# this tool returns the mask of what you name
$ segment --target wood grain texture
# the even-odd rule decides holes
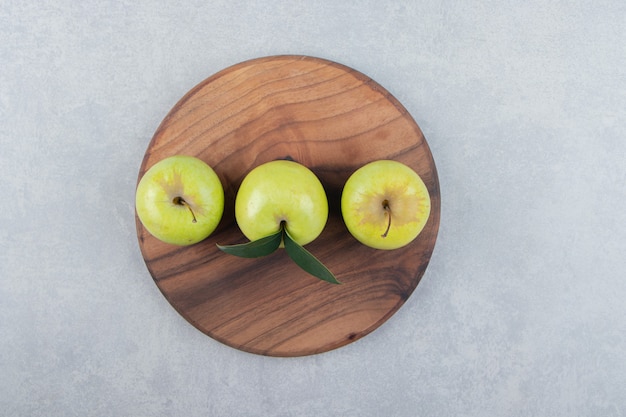
[[[370,333],[394,314],[416,288],[429,262],[436,240],[440,217],[440,197],[437,173],[429,147],[419,127],[403,106],[379,84],[353,69],[327,60],[303,56],[273,56],[246,61],[221,71],[196,86],[177,103],[157,129],[145,154],[138,179],[156,162],[171,155],[182,154],[197,156],[214,168],[225,187],[226,205],[223,219],[214,234],[204,241],[188,247],[178,247],[162,243],[150,235],[136,218],[139,244],[148,269],[158,287],[173,307],[200,331],[234,348],[253,353],[272,356],[299,356],[320,353],[348,344]],[[234,203],[236,192],[244,176],[253,168],[264,162],[288,157],[310,168],[320,179],[328,194],[330,209],[329,222],[318,239],[307,246],[344,284],[332,285],[307,275],[290,261],[282,249],[262,259],[242,259],[220,252],[215,244],[233,244],[247,241],[234,222]],[[375,250],[360,244],[349,234],[341,218],[340,198],[343,185],[351,173],[368,162],[379,159],[393,159],[409,165],[422,177],[430,193],[432,204],[431,216],[421,235],[408,246],[392,251]]]

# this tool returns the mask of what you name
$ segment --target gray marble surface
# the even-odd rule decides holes
[[[1,0],[0,5],[0,415],[7,416],[626,416],[626,50],[626,4],[622,0],[553,2],[483,1],[464,2],[410,1],[123,1]],[[441,229],[432,261],[422,281],[407,303],[378,330],[351,345],[319,355],[288,359],[262,357],[232,349],[201,334],[175,312],[154,285],[139,252],[134,225],[134,188],[141,158],[158,124],[179,98],[201,80],[226,67],[246,59],[275,54],[304,54],[335,60],[369,75],[396,96],[420,124],[431,146],[440,176],[442,199]]]

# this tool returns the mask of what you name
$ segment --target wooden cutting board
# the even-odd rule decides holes
[[[203,242],[186,247],[168,245],[152,237],[136,218],[138,240],[146,265],[156,284],[168,301],[187,321],[209,336],[236,349],[268,356],[299,356],[320,353],[348,344],[372,332],[392,316],[414,291],[426,269],[434,247],[440,221],[440,193],[435,163],[421,130],[406,109],[384,88],[368,77],[348,67],[326,60],[304,56],[273,56],[248,61],[227,68],[205,80],[190,91],[176,104],[159,126],[148,147],[139,172],[139,178],[156,162],[171,155],[182,154],[197,156],[214,168],[224,185],[226,201],[224,216],[216,231]],[[290,158],[310,168],[320,179],[328,194],[330,209],[329,221],[321,236],[306,247],[331,270],[343,284],[334,285],[318,280],[299,269],[282,250],[261,259],[242,259],[220,252],[215,244],[233,244],[247,241],[236,225],[234,214],[235,195],[244,176],[253,168],[267,161]],[[393,159],[411,166],[427,184],[432,203],[431,217],[420,236],[406,247],[391,251],[375,250],[360,244],[348,232],[341,218],[340,199],[343,185],[351,173],[368,162],[380,159]]]

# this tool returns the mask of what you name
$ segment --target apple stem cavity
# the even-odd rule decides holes
[[[381,236],[381,237],[386,238],[390,229],[391,223],[391,210],[389,206],[389,201],[386,199],[382,201],[382,206],[388,218],[388,223],[385,231]]]
[[[172,201],[174,204],[179,205],[185,206],[190,212],[192,216],[192,223],[196,223],[197,221],[196,217],[193,210],[189,204],[181,197],[177,195]]]

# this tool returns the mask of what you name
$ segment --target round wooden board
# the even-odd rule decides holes
[[[355,70],[328,60],[304,56],[273,56],[243,62],[223,70],[197,85],[178,102],[159,126],[145,154],[138,177],[162,158],[177,154],[196,155],[214,168],[224,185],[226,201],[224,216],[216,231],[203,242],[185,247],[168,245],[152,237],[136,218],[139,244],[146,264],[156,284],[172,306],[187,320],[205,334],[236,349],[268,356],[299,356],[320,353],[348,344],[370,333],[391,317],[413,292],[427,267],[434,247],[440,221],[440,197],[437,173],[429,147],[419,127],[404,107],[379,84]],[[332,285],[304,273],[280,250],[265,258],[243,259],[222,253],[215,245],[246,242],[234,219],[234,196],[244,176],[253,168],[267,161],[290,158],[310,168],[320,179],[328,194],[330,213],[327,225],[319,238],[306,247],[325,264],[343,284]],[[368,162],[379,159],[393,159],[409,165],[420,175],[428,187],[432,203],[431,215],[422,233],[409,246],[391,251],[374,250],[358,243],[347,231],[341,217],[340,198],[343,185],[351,173]]]

